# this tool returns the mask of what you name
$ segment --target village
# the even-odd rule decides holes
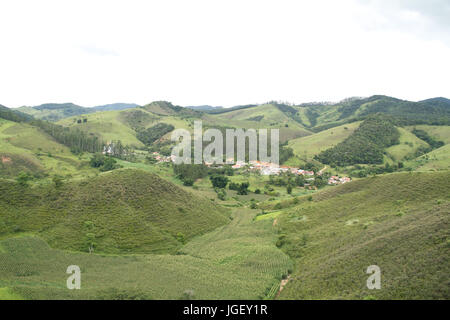
[[[253,172],[258,172],[262,175],[268,176],[271,175],[279,175],[288,172],[295,175],[301,175],[305,176],[306,180],[310,181],[314,180],[315,172],[306,170],[299,168],[275,164],[275,163],[256,161],[251,161],[247,163],[243,161],[238,161],[230,167],[236,170],[241,169],[247,169]],[[166,156],[162,155],[157,152],[153,152],[152,155],[155,160],[159,163],[175,162],[176,156],[172,155],[170,156]],[[327,183],[330,185],[337,185],[346,183],[351,181],[351,178],[347,177],[341,177],[334,175],[329,178]],[[215,163],[205,162],[204,164],[210,168]],[[316,174],[320,175],[323,173],[319,170]],[[227,162],[232,162],[233,159],[227,159]]]

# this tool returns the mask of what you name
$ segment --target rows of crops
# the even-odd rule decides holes
[[[236,209],[232,223],[191,241],[176,255],[131,255],[121,256],[74,253],[52,249],[43,241],[38,238],[28,236],[5,239],[0,242],[0,287],[7,288],[25,298],[40,299],[106,298],[111,299],[178,299],[182,298],[207,299],[263,299],[274,293],[282,277],[292,268],[291,260],[275,246],[275,236],[270,221],[253,222],[254,211],[246,209]],[[80,265],[82,275],[81,290],[67,290],[66,285],[66,268],[70,265]]]

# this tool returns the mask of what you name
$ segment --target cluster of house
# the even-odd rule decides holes
[[[351,181],[351,178],[347,177],[345,177],[331,176],[328,180],[328,184],[332,185],[343,184]]]
[[[167,162],[174,162],[176,157],[176,156],[173,155],[169,156],[165,156],[161,155],[157,152],[153,152],[152,154],[155,160],[157,160],[158,163]]]
[[[240,169],[246,167],[252,171],[259,171],[263,175],[278,175],[282,173],[289,172],[296,175],[302,175],[308,177],[306,181],[314,180],[314,171],[310,171],[288,166],[280,166],[274,163],[258,161],[251,161],[247,163],[243,161],[238,161],[231,167],[234,169]],[[351,178],[347,177],[331,176],[328,180],[328,185],[334,185],[343,184],[351,181]],[[173,155],[169,156],[165,156],[161,155],[157,152],[153,152],[152,155],[159,163],[164,162],[174,162],[176,157]],[[205,162],[205,165],[210,166],[214,164],[212,163]],[[321,171],[317,172],[320,176]]]
[[[237,161],[232,167],[234,169],[239,169],[244,167],[248,165],[248,168],[253,171],[259,171],[263,175],[278,175],[285,172],[291,172],[292,174],[309,176],[313,176],[315,172],[287,166],[280,166],[274,163],[257,161],[250,161],[249,164],[241,161]]]

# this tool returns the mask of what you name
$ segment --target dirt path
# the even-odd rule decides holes
[[[278,298],[281,292],[289,281],[290,281],[291,277],[289,274],[288,277],[285,279],[281,280],[280,287],[280,288],[276,295],[276,298]]]
[[[319,172],[319,174],[322,174],[324,170],[325,171],[327,168],[327,166],[324,166]]]

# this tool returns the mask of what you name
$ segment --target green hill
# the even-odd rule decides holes
[[[438,98],[415,102],[407,101],[380,95],[376,95],[368,98],[357,98],[347,99],[335,104],[305,104],[297,107],[299,117],[304,125],[314,131],[317,132],[357,120],[361,120],[372,114],[379,113],[385,114],[394,117],[399,125],[427,124],[442,125],[448,125],[450,120],[450,104],[447,99],[442,98]]]
[[[355,131],[359,126],[361,122],[354,122],[352,123],[343,125],[326,130],[307,136],[295,139],[289,141],[288,146],[292,148],[294,152],[294,154],[305,160],[312,160],[314,156],[325,150],[334,146],[343,141]]]
[[[151,173],[132,169],[123,169],[101,174],[93,179],[68,182],[57,188],[52,185],[36,187],[24,187],[15,182],[1,181],[0,204],[2,212],[0,233],[9,234],[20,231],[37,233],[54,247],[82,251],[87,251],[90,234],[92,234],[95,250],[99,252],[173,252],[187,240],[228,222],[227,213],[202,197],[194,195]]]
[[[383,156],[384,150],[388,147],[398,144],[399,142],[400,133],[394,125],[392,119],[381,114],[377,114],[369,117],[361,123],[359,127],[350,135],[346,139],[335,146],[322,152],[315,156],[315,159],[325,164],[344,166],[355,164],[378,164],[383,163],[384,158]]]
[[[94,171],[87,166],[87,156],[78,157],[72,154],[69,148],[59,143],[53,138],[39,128],[27,123],[19,123],[6,120],[0,118],[0,177],[15,178],[21,171],[28,172],[32,175],[40,177],[57,174],[63,176],[70,175],[74,177],[79,176],[85,176]]]
[[[168,254],[138,254],[118,256],[70,252],[51,248],[41,239],[24,235],[5,239],[0,238],[0,298],[51,299],[186,299],[262,299],[273,298],[279,287],[280,281],[292,267],[292,260],[275,246],[276,235],[270,221],[254,221],[255,210],[235,208],[232,214],[233,220],[228,224],[188,242],[176,255]],[[80,266],[82,273],[82,290],[67,290],[66,284],[67,275],[65,271],[72,263]]]
[[[95,111],[70,103],[48,103],[37,106],[31,107],[21,107],[16,110],[30,115],[37,119],[52,121],[57,121],[64,118],[76,115],[79,115]]]
[[[367,298],[384,299],[448,299],[450,295],[448,275],[450,271],[449,259],[449,218],[450,200],[448,192],[450,185],[450,172],[409,173],[397,173],[369,178],[327,189],[314,195],[311,202],[306,197],[300,198],[297,205],[285,210],[278,217],[279,238],[278,245],[296,261],[291,280],[281,294],[280,299],[363,299]],[[378,265],[381,270],[381,290],[369,290],[366,286],[367,275],[366,270],[369,265]]]
[[[295,109],[291,109],[291,107],[284,108],[278,105],[271,103],[272,104],[267,104],[242,108],[234,109],[227,112],[223,112],[215,114],[205,114],[202,119],[207,125],[212,127],[216,126],[242,128],[252,128],[256,129],[263,128],[276,128],[280,130],[280,141],[283,142],[296,138],[306,136],[311,134],[302,124],[295,120]]]

